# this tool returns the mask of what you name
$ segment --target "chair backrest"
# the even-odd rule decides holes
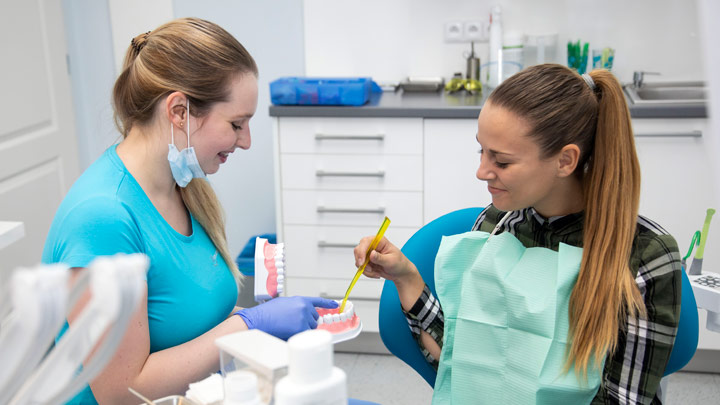
[[[385,280],[380,302],[379,325],[381,339],[390,352],[402,360],[418,372],[430,385],[434,387],[436,372],[425,359],[411,334],[406,320],[402,311],[396,287],[392,281]],[[470,231],[482,208],[468,208],[446,214],[425,225],[412,236],[401,249],[405,256],[415,264],[426,283],[435,295],[434,265],[436,256],[442,237]]]
[[[427,381],[429,385],[434,387],[436,373],[425,359],[411,334],[403,313],[396,288],[393,282],[386,280],[384,284],[380,302],[379,325],[381,339],[390,352],[410,366]],[[462,233],[470,230],[483,208],[466,208],[443,215],[424,226],[413,235],[400,250],[414,263],[431,291],[435,294],[434,262],[442,237]],[[694,354],[697,347],[699,326],[697,307],[688,277],[683,270],[682,279],[682,290],[681,313],[678,330],[673,349],[665,371],[665,375],[675,372],[687,364]]]
[[[699,331],[699,323],[697,306],[689,279],[684,268],[682,274],[682,286],[681,311],[677,333],[671,354],[665,369],[664,375],[666,376],[684,367],[692,358],[697,348]]]

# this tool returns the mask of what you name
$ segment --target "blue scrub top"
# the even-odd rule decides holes
[[[176,232],[164,219],[117,155],[116,146],[112,146],[82,174],[67,194],[57,211],[44,246],[42,263],[63,263],[71,267],[86,267],[95,257],[120,253],[144,253],[150,258],[150,267],[147,274],[148,299],[147,306],[151,353],[184,343],[201,335],[217,325],[229,316],[237,300],[237,285],[228,267],[201,225],[191,215],[192,233],[189,237]],[[88,386],[72,403],[96,403]]]

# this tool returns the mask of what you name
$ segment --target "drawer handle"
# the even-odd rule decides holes
[[[385,214],[385,207],[371,208],[334,208],[330,207],[318,206],[316,210],[318,214],[319,213],[357,213],[380,214]]]
[[[317,246],[320,248],[353,248],[358,244],[352,243],[337,243],[321,241],[318,241]]]
[[[683,132],[651,133],[639,133],[635,134],[635,137],[651,137],[664,138],[670,137],[693,138],[698,138],[702,137],[702,131],[698,130],[693,130],[695,131]]]
[[[350,135],[332,134],[328,134],[316,133],[314,138],[318,141],[327,140],[371,140],[384,141],[385,134],[359,135]]]
[[[332,171],[316,170],[316,177],[375,177],[382,178],[386,175],[384,170],[380,170],[376,172],[342,172]]]
[[[353,296],[351,301],[364,301],[379,302],[379,297],[369,297]],[[345,298],[342,296],[332,296],[326,293],[321,293],[320,292],[319,297],[323,298],[337,300],[341,300]]]

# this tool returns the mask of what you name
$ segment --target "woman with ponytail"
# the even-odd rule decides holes
[[[235,308],[242,279],[227,247],[223,210],[205,175],[215,173],[236,149],[248,150],[251,143],[249,123],[257,108],[257,66],[248,52],[234,37],[217,25],[201,19],[187,18],[173,21],[131,39],[122,70],[114,85],[113,100],[116,123],[123,140],[110,148],[82,174],[60,204],[46,241],[42,261],[46,263],[64,263],[80,273],[96,256],[141,253],[149,257],[146,294],[114,356],[103,372],[69,403],[137,403],[128,390],[129,386],[153,399],[186,392],[189,383],[201,380],[219,369],[219,354],[214,344],[216,337],[243,330],[259,329],[283,339],[317,325],[317,307],[336,307],[335,301],[309,297],[280,297],[251,308]],[[71,325],[88,297],[84,297],[67,318]]]
[[[385,238],[372,253],[364,274],[394,280],[413,335],[430,363],[438,369],[433,403],[540,403],[661,404],[659,384],[671,352],[679,318],[681,285],[680,260],[676,241],[656,223],[639,215],[640,173],[628,108],[619,83],[609,71],[597,70],[582,76],[564,66],[548,64],[530,67],[504,81],[490,95],[479,116],[477,138],[482,159],[476,177],[486,182],[493,203],[482,211],[470,233],[443,239],[435,265],[438,298],[434,297],[413,264]],[[360,261],[371,240],[365,237],[354,251]],[[543,291],[543,286],[552,286],[552,292]]]

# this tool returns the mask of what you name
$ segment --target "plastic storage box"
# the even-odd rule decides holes
[[[358,106],[367,103],[370,97],[372,89],[372,78],[317,78],[283,77],[270,83],[271,100],[274,105],[351,105]]]

